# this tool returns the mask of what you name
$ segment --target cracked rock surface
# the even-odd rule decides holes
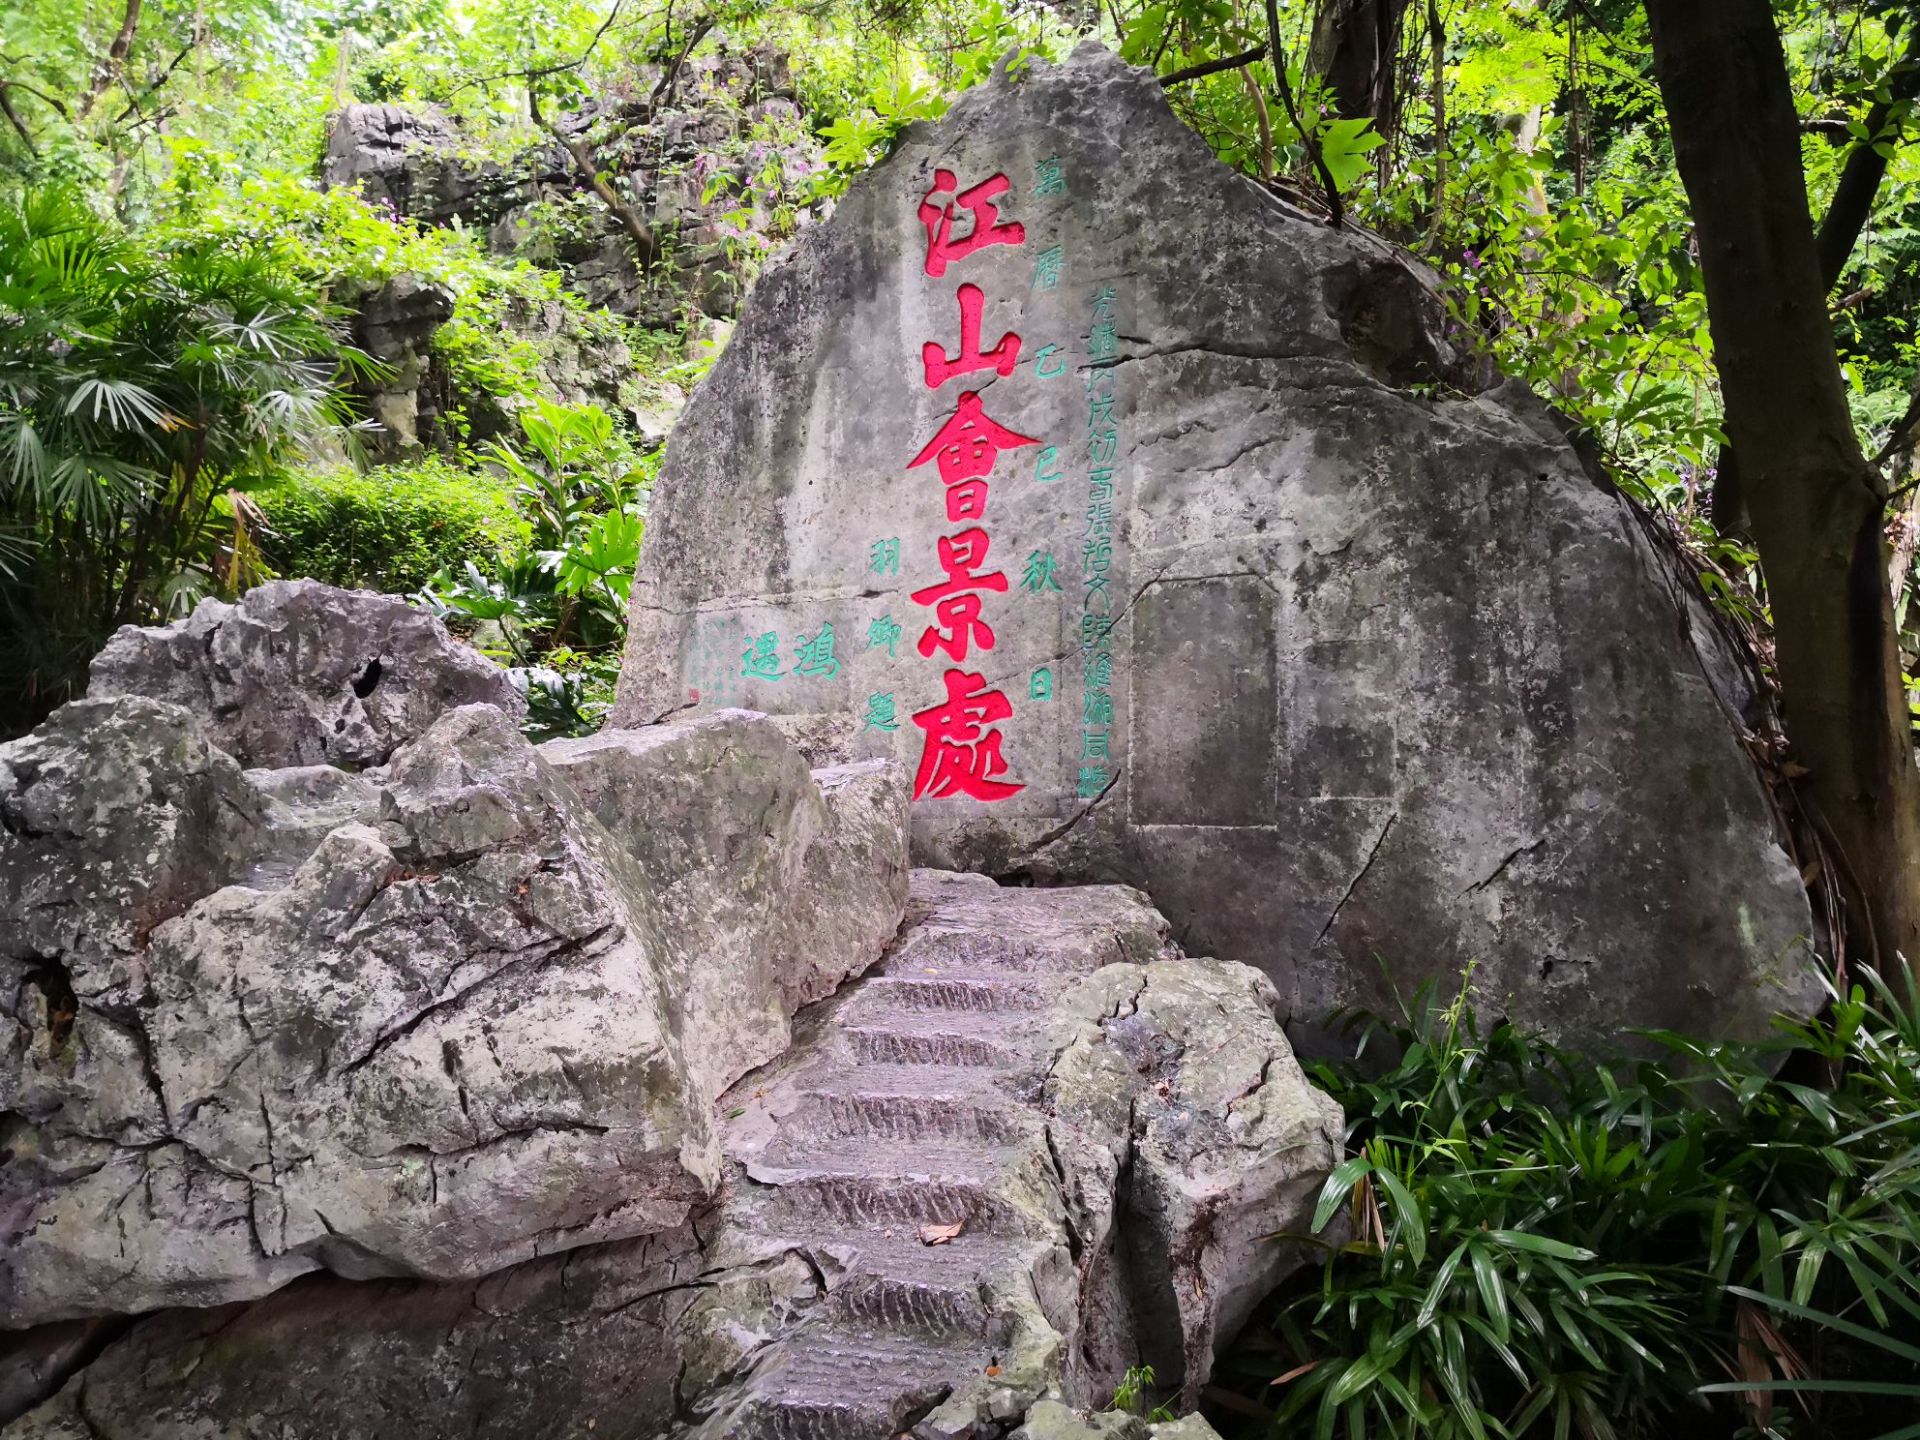
[[[1124,1365],[1165,1354],[1192,1393],[1249,1303],[1301,1256],[1280,1244],[1250,1258],[1248,1240],[1263,1229],[1301,1229],[1339,1148],[1340,1114],[1301,1076],[1274,1015],[1272,986],[1245,966],[1180,958],[1147,898],[1126,888],[1004,889],[981,877],[917,870],[905,924],[879,964],[797,1018],[793,1050],[742,1080],[717,1103],[727,1178],[716,1198],[676,1230],[531,1260],[483,1279],[448,1283],[304,1277],[267,1299],[205,1311],[169,1311],[142,1321],[7,1433],[23,1440],[198,1440],[205,1436],[312,1440],[343,1435],[441,1437],[804,1440],[1210,1435],[1197,1418],[1165,1427],[1074,1412],[1107,1401]]]
[[[729,713],[665,728],[645,744],[537,751],[505,708],[465,703],[433,716],[410,704],[389,717],[385,764],[353,772],[320,764],[244,769],[191,709],[164,699],[127,695],[75,702],[0,757],[0,1327],[252,1298],[316,1268],[347,1276],[469,1277],[584,1244],[673,1230],[709,1199],[723,1174],[711,1100],[740,1073],[786,1046],[791,1012],[878,957],[905,905],[904,779],[884,761],[813,775],[763,717]],[[655,805],[667,769],[698,760],[701,806]]]
[[[759,278],[735,336],[675,428],[654,495],[615,722],[638,725],[685,707],[747,706],[776,715],[817,762],[891,754],[915,770],[949,670],[978,675],[1012,710],[993,725],[1015,794],[992,802],[936,795],[912,810],[918,862],[1061,884],[1122,881],[1151,893],[1185,948],[1265,968],[1297,1022],[1349,1004],[1380,1009],[1430,976],[1446,992],[1471,958],[1482,994],[1519,1022],[1573,1039],[1617,1039],[1633,1026],[1750,1037],[1823,999],[1806,954],[1808,903],[1740,741],[1744,693],[1707,605],[1536,398],[1456,354],[1431,276],[1381,240],[1305,216],[1215,161],[1149,74],[1089,45],[1058,66],[1037,62],[967,92],[937,124],[917,126]],[[936,615],[913,597],[943,582],[940,546],[969,526],[991,541],[974,568],[1006,589],[974,589],[991,632],[951,661],[920,645]],[[977,513],[950,520],[942,477],[916,459],[968,395],[1018,440],[1000,448]],[[1022,242],[984,244],[932,276],[920,207],[944,170],[962,192],[1003,176],[996,218],[1025,227]],[[1017,344],[1017,363],[926,383],[921,346],[961,351],[960,287],[978,287],[976,351]],[[798,668],[795,646],[832,628],[835,665]],[[871,642],[878,621],[901,627],[897,645]],[[877,699],[898,725],[868,720]],[[956,206],[954,235],[977,222]]]
[[[449,636],[438,620],[395,597],[344,590],[312,580],[272,581],[250,591],[236,604],[206,599],[185,619],[163,627],[122,627],[90,665],[88,697],[140,696],[176,702],[198,717],[212,742],[244,766],[272,768],[320,764],[356,767],[384,763],[399,744],[420,735],[439,714],[462,704],[481,702],[518,717],[525,705],[503,670]]]

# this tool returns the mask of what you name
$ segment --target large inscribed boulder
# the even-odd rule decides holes
[[[634,594],[617,724],[740,705],[777,716],[815,762],[896,755],[914,774],[913,841],[924,862],[1050,882],[1123,881],[1148,890],[1184,946],[1265,969],[1297,1023],[1344,1003],[1383,1001],[1379,955],[1402,987],[1478,959],[1482,997],[1566,1036],[1655,1024],[1751,1035],[1776,1011],[1814,1004],[1805,897],[1736,733],[1740,695],[1714,689],[1709,617],[1647,542],[1629,505],[1584,465],[1543,406],[1516,384],[1485,388],[1450,346],[1430,280],[1383,242],[1307,218],[1227,169],[1173,116],[1152,77],[1089,45],[1066,62],[1003,73],[905,142],[762,277],[734,338],[673,433]]]

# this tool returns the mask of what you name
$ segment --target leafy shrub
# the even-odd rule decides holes
[[[644,528],[646,502],[659,452],[642,458],[598,406],[564,406],[541,400],[519,416],[524,441],[519,449],[493,442],[481,454],[512,486],[513,499],[528,526],[521,540],[483,565],[472,560],[442,570],[425,585],[419,599],[457,628],[469,629],[483,648],[507,666],[529,702],[529,729],[536,738],[590,730],[608,708],[626,629],[626,606]]]
[[[545,389],[542,347],[521,333],[519,322],[529,311],[554,304],[561,307],[571,333],[583,340],[640,340],[640,332],[619,317],[593,309],[561,284],[560,275],[520,260],[504,261],[487,254],[480,236],[461,227],[433,228],[403,219],[347,190],[316,191],[291,175],[252,178],[226,192],[209,194],[166,232],[172,239],[240,248],[270,246],[313,284],[377,284],[407,273],[444,288],[454,296],[451,318],[435,333],[430,347],[446,366],[456,392],[527,401]]]
[[[1876,980],[1835,1001],[1829,1019],[1784,1025],[1780,1045],[1764,1051],[1652,1034],[1660,1061],[1581,1059],[1503,1023],[1480,1035],[1465,990],[1450,1007],[1428,1007],[1423,994],[1392,1023],[1362,1019],[1363,1048],[1399,1054],[1386,1073],[1369,1076],[1356,1065],[1317,1066],[1317,1077],[1348,1110],[1354,1154],[1329,1177],[1314,1225],[1329,1246],[1347,1224],[1311,1291],[1291,1295],[1245,1344],[1277,1405],[1276,1433],[1389,1437],[1667,1437],[1682,1423],[1712,1435],[1879,1435],[1909,1436],[1920,1380],[1912,1341],[1920,1337],[1920,1027],[1912,1001]],[[1820,1070],[1821,1086],[1774,1074],[1786,1047],[1793,1066]]]
[[[530,528],[514,508],[511,485],[491,472],[466,470],[443,458],[431,456],[416,462],[362,472],[350,466],[295,471],[253,497],[265,516],[267,533],[261,539],[268,563],[282,576],[315,578],[341,586],[404,594],[421,588],[438,571],[487,558],[525,543]]]
[[[0,537],[0,703],[0,729],[23,728],[74,692],[89,658],[115,627],[183,614],[201,595],[235,592],[261,575],[247,494],[308,444],[338,438],[352,417],[341,386],[351,374],[376,368],[342,339],[338,317],[274,245],[198,241],[159,245],[135,238],[67,192],[30,191],[0,209]]]

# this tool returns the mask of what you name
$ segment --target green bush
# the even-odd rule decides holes
[[[310,577],[343,586],[406,594],[420,589],[435,573],[525,545],[529,527],[516,510],[511,483],[482,471],[467,471],[437,456],[416,462],[359,472],[348,466],[296,472],[255,496],[270,528],[262,543],[272,569],[288,578]]]
[[[123,623],[150,623],[186,613],[206,594],[233,594],[261,577],[245,493],[318,444],[337,443],[353,416],[342,387],[378,368],[343,340],[341,321],[312,284],[269,244],[186,240],[163,246],[95,213],[79,193],[39,189],[0,203],[0,734],[26,729],[82,686],[89,657]]]
[[[1385,1440],[1515,1440],[1816,1435],[1911,1440],[1920,1381],[1920,1027],[1912,994],[1868,977],[1818,1020],[1782,1025],[1782,1055],[1652,1033],[1661,1060],[1579,1058],[1502,1023],[1480,1033],[1465,990],[1451,1007],[1430,1007],[1422,994],[1393,1021],[1366,1020],[1372,1053],[1392,1057],[1389,1068],[1314,1067],[1349,1117],[1352,1156],[1335,1170],[1322,1195],[1314,1229],[1331,1248],[1317,1282],[1297,1287],[1243,1343],[1240,1359],[1276,1434]]]

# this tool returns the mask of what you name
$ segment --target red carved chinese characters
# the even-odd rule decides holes
[[[941,279],[949,263],[969,256],[982,247],[998,244],[1022,245],[1025,238],[1024,226],[1017,222],[1000,222],[995,198],[1010,189],[1010,182],[1004,174],[997,174],[965,191],[958,191],[958,180],[951,171],[936,170],[934,183],[920,203],[918,213],[927,233],[926,275]],[[956,238],[953,234],[956,208],[969,212],[972,222],[968,235]]]
[[[958,298],[961,315],[959,356],[949,358],[939,343],[928,340],[922,348],[925,382],[929,388],[937,388],[956,375],[992,368],[1002,377],[1011,375],[1018,362],[1021,342],[1019,335],[1011,332],[1004,334],[993,350],[981,350],[980,332],[985,298],[981,288],[970,284],[959,286]]]
[[[991,541],[985,522],[991,473],[1000,452],[1039,443],[987,417],[978,392],[968,392],[907,468],[934,463],[943,484],[947,520],[964,528],[938,539],[938,561],[945,578],[911,593],[913,602],[933,609],[933,620],[918,639],[918,652],[929,660],[941,652],[956,667],[975,651],[992,651],[997,636],[983,614],[985,595],[1009,590],[1006,574],[985,569]],[[942,674],[947,699],[911,717],[926,734],[913,792],[915,799],[959,797],[995,802],[1021,792],[1025,785],[1000,778],[1008,769],[997,724],[1013,717],[1013,703],[978,674],[951,667]],[[940,169],[918,210],[927,234],[926,274],[940,279],[949,265],[986,246],[1024,244],[1024,225],[1000,220],[996,198],[1011,187],[1003,173],[961,192],[954,173]],[[943,344],[930,339],[921,346],[925,383],[934,390],[956,376],[985,371],[1011,376],[1020,360],[1021,336],[1007,331],[991,350],[982,348],[981,329],[987,297],[978,285],[961,284],[956,291],[960,315],[958,354],[949,355]],[[964,235],[955,235],[956,212],[966,211],[971,220]]]
[[[912,469],[934,460],[944,483],[953,487],[962,481],[983,478],[991,472],[999,451],[1039,443],[1033,439],[1009,430],[986,416],[978,392],[968,392],[962,395],[955,412],[907,467]]]
[[[964,661],[973,645],[984,651],[994,648],[994,631],[982,620],[980,591],[1006,592],[1009,584],[1003,572],[978,573],[986,558],[991,540],[986,531],[975,526],[938,541],[939,562],[947,577],[942,581],[912,593],[911,599],[922,606],[935,606],[936,625],[928,628],[917,643],[921,655],[930,657],[939,648],[954,662]]]
[[[1012,717],[1012,704],[1001,691],[987,689],[982,675],[951,669],[943,676],[948,699],[913,715],[913,721],[927,733],[913,791],[915,798],[942,798],[961,795],[984,801],[1003,800],[1025,788],[1022,784],[996,779],[1009,768],[1002,754],[1002,735],[986,727]]]

